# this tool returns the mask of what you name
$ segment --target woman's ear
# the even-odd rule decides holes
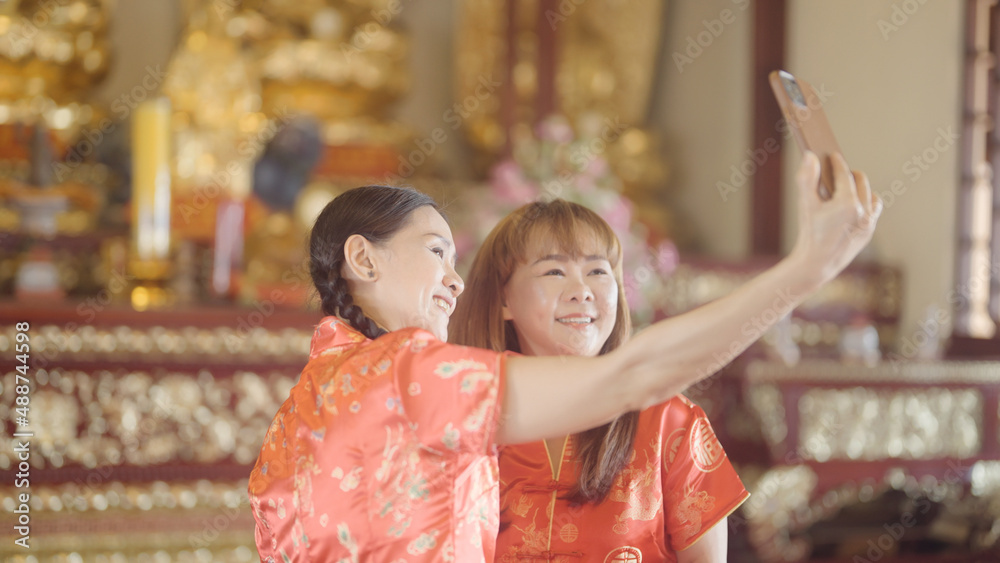
[[[346,269],[345,274],[349,273],[349,277],[361,281],[374,281],[378,275],[373,258],[375,249],[373,244],[362,235],[354,234],[348,238],[344,245],[344,262]]]
[[[511,314],[508,306],[507,305],[507,301],[505,291],[501,294],[502,302],[502,310],[503,320],[508,321],[513,320],[512,314]]]

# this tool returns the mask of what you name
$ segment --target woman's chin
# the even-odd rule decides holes
[[[441,341],[445,343],[448,339],[448,322],[436,322],[431,324],[433,325],[425,328],[430,331],[433,335]]]
[[[561,342],[557,342],[546,346],[533,347],[530,355],[537,356],[583,356],[592,357],[597,355],[599,350],[591,350],[592,346],[585,346],[581,347],[580,345]]]

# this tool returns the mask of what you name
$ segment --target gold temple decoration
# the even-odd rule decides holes
[[[961,530],[974,521],[982,522],[1000,518],[1000,492],[996,489],[976,491],[976,480],[995,479],[996,462],[978,462],[972,467],[973,495],[964,495],[964,486],[960,480],[935,477],[927,473],[919,477],[903,467],[892,467],[881,476],[843,482],[825,490],[818,490],[819,477],[814,469],[806,465],[786,466],[780,465],[768,469],[759,475],[744,480],[752,496],[729,521],[731,525],[747,525],[751,543],[761,561],[772,562],[806,560],[812,551],[812,542],[807,532],[813,525],[836,516],[845,508],[875,501],[888,491],[900,491],[907,497],[900,509],[913,515],[926,511],[916,508],[930,502],[941,505],[940,519],[952,519],[952,525]],[[990,529],[980,529],[965,540],[953,542],[968,547],[975,552],[987,551],[997,544],[999,534]],[[846,541],[841,547],[845,558],[855,553],[864,553],[869,546],[862,541],[855,545]],[[883,533],[886,528],[880,528],[873,536]],[[992,472],[989,477],[976,475]]]
[[[980,389],[942,386],[996,382],[999,368],[991,364],[967,363],[883,365],[876,368],[845,367],[837,362],[812,360],[792,368],[773,363],[755,362],[748,367],[749,380],[753,383],[749,390],[750,405],[761,421],[764,436],[772,448],[786,442],[788,431],[784,397],[778,384],[783,381],[809,382],[812,386],[799,397],[793,407],[798,410],[797,458],[816,461],[854,460],[969,458],[979,454],[983,446],[984,400]],[[930,383],[942,384],[923,388],[905,387],[909,385]],[[904,387],[873,387],[872,383],[882,385],[895,383]]]
[[[656,55],[660,45],[665,2],[659,0],[564,2],[548,0],[479,0],[459,3],[456,19],[455,78],[455,102],[444,118],[454,129],[461,125],[483,164],[488,165],[513,147],[525,132],[546,117],[542,112],[557,111],[584,129],[589,121],[617,123],[614,139],[598,149],[624,183],[624,193],[636,202],[636,212],[655,225],[670,225],[662,188],[667,172],[652,133],[644,129],[656,69]]]
[[[753,385],[748,391],[748,401],[753,410],[760,419],[763,434],[768,443],[772,445],[778,444],[784,441],[788,434],[785,409],[780,389],[776,385],[768,384]]]
[[[406,70],[407,40],[394,21],[401,11],[400,3],[387,0],[364,0],[349,2],[326,0],[306,0],[294,3],[277,0],[244,0],[247,31],[255,36],[254,50],[260,63],[265,111],[271,116],[291,109],[312,115],[329,124],[365,116],[384,117],[387,106],[408,90],[410,77]]]
[[[798,313],[807,313],[812,309],[844,308],[860,312],[873,319],[882,342],[894,342],[897,329],[896,320],[900,314],[902,289],[899,271],[889,268],[879,268],[874,271],[845,271],[799,307]],[[723,265],[703,265],[683,263],[664,282],[663,311],[670,315],[680,314],[712,301],[730,293],[760,272],[761,268],[734,269]],[[841,338],[842,326],[834,322],[822,320],[822,314],[815,320],[792,316],[790,334],[793,341],[800,346],[835,349]],[[773,331],[764,334],[764,341],[769,343],[774,339]]]
[[[980,451],[983,397],[977,389],[930,388],[923,390],[905,389],[881,391],[868,388],[840,389],[814,389],[807,390],[798,402],[801,424],[798,436],[805,458],[820,461],[835,459],[856,460],[954,458],[972,457]]]
[[[998,445],[984,442],[987,436],[995,436],[1000,412],[989,412],[990,396],[1000,378],[1000,362],[887,362],[875,367],[848,366],[836,361],[806,360],[793,368],[777,362],[753,361],[747,368],[749,403],[760,422],[764,438],[778,459],[756,479],[751,471],[745,481],[752,495],[741,511],[757,554],[764,561],[803,560],[813,550],[809,528],[851,506],[873,501],[891,490],[902,492],[901,512],[913,514],[915,503],[938,503],[931,525],[925,527],[927,537],[978,553],[994,549],[1000,538],[1000,463],[990,458]],[[869,548],[862,533],[840,543],[838,556],[848,558]]]
[[[973,466],[971,472],[971,491],[973,495],[982,497],[993,496],[1000,497],[1000,461],[978,461]]]
[[[556,107],[573,121],[588,113],[597,113],[603,117],[617,118],[625,124],[640,124],[645,118],[655,71],[655,60],[660,38],[664,2],[649,0],[626,2],[611,0],[595,0],[583,3],[545,3],[538,0],[512,0],[516,18],[510,28],[508,0],[478,0],[460,3],[456,20],[457,44],[455,51],[457,118],[463,119],[471,142],[480,149],[496,155],[503,147],[505,130],[500,113],[500,91],[485,97],[483,85],[507,80],[506,64],[513,66],[512,87],[517,104],[514,110],[514,122],[531,125],[546,116],[535,115],[535,96],[539,94],[539,32],[554,32],[556,39]],[[507,62],[507,49],[515,53],[516,61]]]
[[[281,128],[291,123],[316,122],[323,147],[305,192],[319,196],[317,212],[339,190],[335,178],[365,179],[388,183],[398,181],[402,147],[413,137],[410,130],[391,119],[388,108],[409,88],[407,36],[395,22],[403,7],[399,2],[386,0],[221,0],[209,3],[184,0],[186,30],[171,63],[164,89],[175,105],[174,126],[176,148],[175,177],[177,181],[174,227],[179,237],[216,241],[212,288],[217,295],[251,302],[271,299],[276,287],[287,284],[281,275],[302,262],[302,239],[310,225],[302,225],[288,209],[271,209],[258,198],[249,198],[256,161]],[[305,291],[296,291],[282,298],[290,307],[306,302]],[[304,203],[316,208],[315,196]]]
[[[246,490],[247,476],[275,411],[287,395],[308,355],[311,329],[262,329],[260,322],[267,311],[246,310],[226,326],[155,326],[34,324],[32,328],[32,403],[43,416],[32,419],[31,494],[31,558],[15,543],[14,529],[0,530],[0,560],[33,562],[108,561],[248,562],[257,560],[253,537],[253,518]],[[0,420],[13,417],[16,371],[0,371]],[[0,435],[0,471],[9,470],[18,463],[11,437]],[[0,514],[11,516],[17,492],[12,482],[0,485]],[[14,327],[0,328],[0,354],[14,354]],[[84,320],[92,309],[77,310]],[[49,478],[37,477],[43,469]]]
[[[78,481],[51,485],[33,485],[29,504],[32,520],[30,552],[14,544],[12,532],[0,531],[0,559],[11,562],[25,561],[60,563],[72,561],[121,562],[128,561],[221,562],[250,562],[259,560],[254,546],[252,513],[247,494],[247,481],[155,481],[148,483],[124,482],[104,479],[100,470],[94,470]],[[0,490],[0,498],[5,499],[0,511],[11,512],[17,489],[4,485]]]
[[[170,156],[171,130],[170,126],[171,110],[169,100],[161,97],[143,101],[135,110],[132,116],[132,160],[133,164],[131,209],[132,213],[132,254],[129,265],[130,273],[135,277],[136,283],[131,292],[132,305],[137,310],[163,307],[172,301],[166,282],[170,272],[170,247],[171,185]]]
[[[888,317],[897,316],[901,308],[901,281],[899,272],[885,267],[871,274],[847,270],[804,303],[803,307],[821,306],[835,304]],[[668,286],[670,314],[679,314],[728,294],[757,274],[760,270],[734,270],[722,268],[708,268],[682,263],[666,282]]]
[[[216,210],[220,202],[226,200],[242,201],[249,195],[252,161],[257,158],[276,127],[261,110],[261,91],[257,65],[244,49],[240,38],[232,33],[234,11],[228,4],[187,2],[188,20],[180,44],[170,60],[163,89],[173,105],[171,124],[174,150],[173,173],[176,183],[174,226],[179,237],[211,240],[215,235]]]
[[[255,64],[244,51],[238,38],[231,37],[226,31],[231,19],[223,16],[226,12],[210,5],[198,5],[190,15],[181,41],[168,66],[168,75],[164,84],[164,91],[170,98],[174,108],[172,125],[176,144],[176,175],[181,193],[201,188],[224,176],[228,176],[217,187],[224,194],[234,190],[244,197],[248,186],[245,178],[231,179],[227,169],[232,163],[243,166],[259,154],[260,145],[247,142],[266,124],[266,118],[261,112],[260,82]]]
[[[9,0],[0,5],[0,124],[24,122],[30,123],[40,119],[65,143],[75,135],[79,128],[91,122],[94,116],[94,109],[83,101],[91,88],[102,80],[109,70],[111,52],[108,32],[114,0],[78,0],[62,2],[50,0]]]
[[[398,171],[398,152],[413,134],[408,128],[391,119],[388,108],[409,89],[408,39],[396,20],[405,5],[395,0],[305,0],[293,3],[282,0],[244,0],[240,10],[233,12],[229,31],[251,41],[250,54],[259,72],[263,113],[272,119],[287,115],[308,115],[319,121],[327,150],[317,169],[317,175],[364,176]]]
[[[153,361],[170,360],[176,363],[179,356],[200,366],[238,363],[242,361],[263,361],[274,362],[291,357],[306,359],[312,335],[312,330],[284,329],[276,332],[252,327],[245,316],[236,319],[236,328],[229,326],[206,328],[193,327],[173,328],[158,327],[136,328],[122,325],[105,327],[86,325],[71,329],[56,325],[41,325],[33,327],[32,346],[36,367],[45,368],[67,357],[88,361],[116,361],[142,359]],[[9,326],[0,332],[0,354],[14,354],[15,327]],[[83,308],[83,319],[88,319],[89,309]],[[252,310],[247,316],[256,314]]]
[[[207,509],[223,507],[237,508],[248,504],[246,479],[234,483],[201,481],[168,483],[160,481],[138,485],[103,479],[92,479],[53,485],[39,485],[29,504],[33,511],[41,513],[53,513],[63,511],[81,513],[117,510],[124,512],[144,512],[157,509],[181,508],[186,509]]]
[[[184,372],[173,371],[158,375],[136,370],[122,374],[103,371],[90,373],[77,370],[37,370],[38,389],[33,394],[33,401],[51,415],[34,422],[33,468],[59,468],[65,465],[93,468],[108,466],[152,466],[168,463],[212,464],[227,461],[243,465],[253,464],[274,413],[294,383],[294,374],[276,372],[263,374],[243,370],[228,378],[213,377],[209,371]],[[1,436],[0,471],[16,467],[15,438]],[[0,377],[4,395],[12,396],[16,372],[7,372]],[[13,406],[2,403],[0,407],[0,417],[9,420]]]
[[[97,214],[104,203],[103,189],[108,170],[102,165],[84,162],[104,133],[96,124],[110,122],[89,101],[92,91],[107,75],[112,55],[109,34],[113,0],[8,0],[0,5],[0,231],[18,230],[45,238],[64,233],[77,234],[94,228]]]
[[[872,383],[905,385],[922,384],[973,385],[994,384],[1000,381],[1000,363],[994,362],[960,361],[897,361],[886,361],[875,367],[847,366],[836,360],[817,360],[805,361],[797,366],[791,367],[771,362],[753,362],[747,367],[748,380],[754,384],[804,382],[814,385],[822,382],[839,386],[852,385],[863,385]]]
[[[790,537],[789,531],[799,527],[793,525],[803,507],[809,507],[818,478],[816,474],[809,466],[778,466],[770,469],[753,482],[749,482],[747,487],[751,495],[737,516],[749,523],[751,542],[758,546],[758,554],[766,561],[780,560],[793,561],[802,560],[808,555],[810,547],[806,542]]]

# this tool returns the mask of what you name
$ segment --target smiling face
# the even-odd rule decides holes
[[[581,205],[560,199],[538,201],[522,206],[500,221],[488,235],[474,258],[468,277],[468,288],[453,317],[451,342],[499,351],[507,350],[532,355],[593,355],[607,353],[622,345],[630,337],[631,321],[624,294],[621,245],[611,226],[597,214]]]
[[[407,224],[382,245],[373,245],[372,258],[377,277],[366,313],[380,325],[390,330],[414,327],[426,329],[442,341],[447,340],[449,318],[455,307],[457,297],[464,289],[463,279],[455,272],[455,246],[450,228],[440,213],[428,206],[417,208],[410,216]]]
[[[504,289],[503,318],[512,323],[522,353],[529,355],[570,355],[595,356],[600,352],[615,326],[619,288],[613,268],[606,251],[594,236],[584,237],[577,251],[571,253],[556,247],[554,243],[542,243],[540,233],[536,232],[529,244],[526,259],[516,266]]]

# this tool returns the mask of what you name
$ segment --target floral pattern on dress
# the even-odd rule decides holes
[[[504,358],[509,355],[441,343],[426,331],[405,328],[371,341],[335,317],[327,317],[317,326],[306,367],[268,429],[248,487],[256,524],[256,542],[262,561],[386,561],[400,563],[423,561],[492,561],[497,524],[498,480],[495,437]]]

